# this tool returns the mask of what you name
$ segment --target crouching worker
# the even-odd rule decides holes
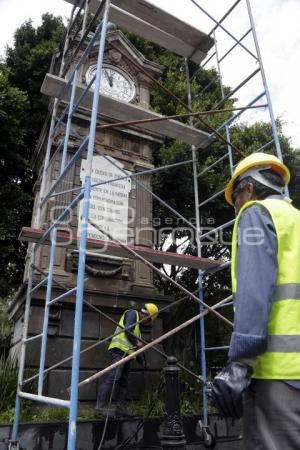
[[[141,334],[139,321],[143,320],[143,326],[149,326],[158,317],[158,309],[156,305],[151,303],[146,303],[139,311],[131,309],[124,312],[115,331],[115,335],[112,339],[108,348],[111,358],[111,364],[115,363],[121,360],[126,356],[133,353],[137,349],[142,348],[144,344],[141,340]],[[108,409],[113,387],[114,385],[114,396],[116,403],[116,410],[115,414],[117,417],[133,415],[126,409],[126,398],[131,361],[127,361],[126,363],[110,371],[105,381],[99,380],[98,385],[98,390],[97,401],[95,411],[96,415],[106,415],[113,416],[112,412]],[[144,353],[137,355],[136,360],[145,370],[148,366]],[[124,332],[119,333],[123,328]],[[131,327],[129,330],[125,329]]]

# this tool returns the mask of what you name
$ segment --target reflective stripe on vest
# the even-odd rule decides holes
[[[235,222],[232,241],[232,283],[233,295],[236,291],[236,278],[238,243],[238,226],[241,215],[249,206],[258,205],[267,210],[271,216],[276,230],[278,249],[277,253],[278,267],[278,274],[273,294],[273,300],[268,323],[268,340],[267,351],[258,357],[258,362],[252,378],[269,379],[300,380],[300,212],[289,203],[279,199],[267,199],[262,201],[247,202],[240,211]]]
[[[124,324],[125,316],[128,311],[125,311],[123,314],[115,331],[116,336],[113,337],[109,346],[108,349],[118,348],[124,352],[129,354],[133,353],[134,349],[134,347],[130,341],[128,339],[125,332],[119,332],[121,331],[125,328]],[[138,338],[141,338],[141,334],[139,325],[137,322],[134,328],[129,330]],[[139,316],[137,311],[135,311],[136,313],[136,322],[140,321],[139,320]],[[116,334],[119,333],[121,334]]]

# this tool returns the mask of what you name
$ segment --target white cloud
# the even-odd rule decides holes
[[[277,0],[268,0],[269,6],[268,10],[266,5],[264,10],[260,12],[260,20],[258,20],[258,33],[261,39],[261,45],[266,73],[269,83],[274,106],[275,114],[281,117],[286,122],[285,131],[288,135],[291,135],[295,144],[300,146],[300,117],[298,111],[298,106],[300,101],[299,80],[300,69],[299,65],[300,57],[300,31],[299,27],[300,19],[300,4],[298,1],[290,0],[281,1]],[[263,13],[268,14],[268,21],[263,21]],[[259,11],[258,4],[255,11]]]
[[[300,116],[298,112],[298,106],[300,102],[299,86],[300,36],[300,0],[251,0],[259,41],[276,117],[280,116],[286,123],[285,132],[293,137],[293,143],[300,146]],[[5,0],[0,0],[0,54],[3,54],[6,43],[12,44],[14,30],[26,20],[32,18],[36,26],[41,22],[41,13],[48,12],[66,17],[70,14],[71,6],[63,0]],[[209,19],[189,0],[150,0],[153,4],[162,7],[182,19],[207,32],[212,28],[213,22]],[[223,73],[224,83],[233,86],[239,83],[255,66],[243,51],[235,51],[227,63],[223,63]],[[246,9],[244,0],[232,16],[223,23],[227,27],[239,38],[249,25],[242,11]],[[234,0],[194,0],[219,20],[232,4]],[[259,85],[253,81],[246,89],[240,92],[240,103],[243,104],[259,91]],[[232,42],[221,30],[218,35],[218,40],[221,55]],[[246,39],[247,44],[253,48],[253,43]],[[261,113],[258,117],[264,117]]]

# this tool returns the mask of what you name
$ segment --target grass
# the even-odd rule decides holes
[[[67,408],[61,408],[52,406],[46,407],[40,406],[36,406],[36,404],[28,401],[22,403],[21,414],[20,422],[25,422],[43,423],[48,422],[59,422],[68,421],[69,418],[68,415],[69,412]],[[95,420],[94,412],[94,408],[83,406],[85,407],[79,406],[78,421]],[[8,408],[0,413],[0,423],[12,423],[14,419],[14,405],[13,407]]]
[[[18,378],[18,371],[15,360],[11,358],[6,358],[3,354],[0,358],[0,387],[1,385],[0,394],[0,423],[8,423],[13,422],[15,405],[16,393]],[[26,400],[22,402],[21,417],[21,421],[25,421],[30,414],[31,408],[31,402]],[[28,392],[33,392],[36,385],[36,383],[29,383],[27,387]],[[32,373],[29,371],[25,371],[25,373]]]

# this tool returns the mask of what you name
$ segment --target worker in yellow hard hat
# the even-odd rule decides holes
[[[157,317],[159,312],[157,306],[152,303],[145,303],[140,310],[130,309],[125,311],[122,315],[114,335],[108,348],[111,358],[112,365],[126,356],[131,354],[136,350],[143,347],[141,332],[139,322],[142,321],[143,326],[151,326]],[[107,415],[111,416],[115,415],[118,417],[132,415],[126,407],[126,398],[128,383],[128,378],[130,370],[130,361],[128,361],[117,368],[110,371],[105,381],[99,380],[98,387],[97,401],[95,411],[97,415]],[[108,408],[112,390],[115,385],[116,388],[115,392],[116,408],[115,414]],[[143,369],[148,369],[149,365],[146,360],[145,353],[137,354],[136,361],[145,368]]]
[[[228,365],[215,377],[212,389],[213,399],[221,414],[225,417],[243,418],[244,432],[243,448],[247,450],[270,449],[270,450],[295,449],[299,447],[300,425],[300,229],[300,211],[293,207],[290,200],[285,196],[284,191],[290,180],[290,170],[277,157],[263,153],[255,153],[242,160],[237,166],[226,188],[225,197],[228,203],[236,208],[237,215],[233,232],[231,270],[235,309],[234,330],[231,337]]]
[[[247,177],[251,176],[253,179],[276,192],[282,193],[283,189],[282,188],[288,184],[290,180],[290,170],[275,156],[263,153],[254,153],[244,159],[237,165],[233,175],[226,188],[225,195],[226,200],[230,205],[234,206],[234,201],[241,187],[241,181]]]

